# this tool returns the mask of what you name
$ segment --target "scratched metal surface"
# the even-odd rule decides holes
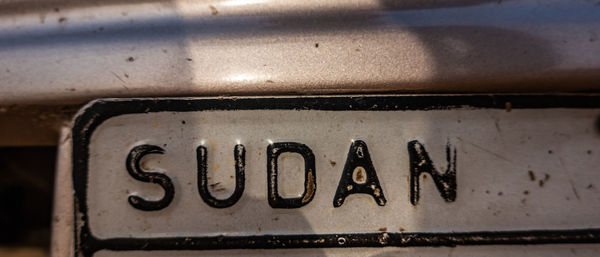
[[[55,145],[58,139],[58,128],[85,102],[102,97],[253,95],[400,92],[420,93],[439,92],[491,93],[496,92],[598,92],[600,80],[600,6],[595,1],[573,0],[464,0],[460,1],[376,0],[327,1],[233,0],[198,1],[184,0],[0,0],[0,124],[0,146]]]
[[[239,95],[389,92],[514,92],[597,91],[600,77],[600,5],[595,1],[569,0],[522,0],[402,1],[380,0],[324,1],[234,0],[196,1],[116,0],[92,1],[57,0],[2,0],[0,4],[0,104],[79,104],[97,97],[209,95]]]

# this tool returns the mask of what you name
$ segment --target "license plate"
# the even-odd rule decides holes
[[[308,97],[110,99],[93,101],[80,112],[72,128],[73,151],[72,159],[75,200],[75,254],[82,256],[103,256],[125,251],[308,248],[439,246],[506,244],[600,243],[600,97],[596,95],[444,95],[406,96],[330,96]]]

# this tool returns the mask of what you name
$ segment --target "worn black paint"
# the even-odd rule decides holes
[[[508,244],[537,244],[600,243],[600,228],[495,232],[485,231],[440,233],[387,233],[389,237],[385,245],[378,244],[383,233],[350,234],[272,235],[237,237],[218,236],[214,237],[115,238],[107,239],[97,239],[90,229],[88,218],[87,192],[89,145],[91,137],[98,126],[108,119],[125,114],[157,112],[186,112],[216,110],[320,110],[339,111],[366,110],[383,111],[433,110],[468,109],[505,109],[505,103],[510,101],[512,109],[574,108],[600,108],[600,94],[571,94],[521,95],[427,95],[353,96],[280,97],[206,99],[167,98],[153,99],[97,100],[86,108],[76,118],[72,129],[73,159],[74,216],[79,218],[74,221],[74,251],[77,256],[91,257],[97,251],[105,249],[118,251],[127,250],[194,250],[217,249],[263,249],[286,248],[318,248],[327,247],[438,246]],[[340,246],[337,241],[341,237],[346,238],[346,244]]]
[[[207,170],[207,158],[208,152],[206,146],[198,146],[196,150],[197,156],[198,173],[197,180],[199,194],[205,203],[212,207],[219,208],[225,208],[234,205],[242,196],[245,186],[245,148],[243,144],[238,144],[234,147],[235,171],[235,189],[231,196],[225,199],[218,199],[212,196],[208,189]]]
[[[154,201],[146,200],[136,195],[130,195],[128,198],[129,203],[136,209],[147,211],[157,211],[165,208],[172,202],[175,193],[174,186],[170,178],[166,175],[161,173],[144,171],[140,166],[140,161],[145,155],[152,154],[164,154],[164,149],[158,146],[152,145],[140,145],[133,148],[128,155],[126,161],[126,169],[131,176],[137,180],[157,184],[161,186],[165,191],[164,196],[160,200]]]
[[[278,142],[267,145],[267,163],[268,197],[269,205],[273,208],[299,208],[309,203],[314,197],[316,190],[316,179],[315,158],[311,149],[307,146],[303,144],[294,142]],[[279,195],[278,190],[278,158],[281,154],[286,152],[297,153],[303,157],[305,170],[304,191],[300,197],[294,198],[284,198]]]
[[[283,249],[306,248],[336,248],[359,247],[417,247],[432,246],[437,247],[441,246],[452,247],[460,245],[506,245],[555,244],[594,243],[600,243],[600,230],[594,229],[581,229],[579,230],[546,230],[524,231],[496,232],[480,231],[472,232],[432,233],[372,233],[354,234],[350,233],[336,234],[269,235],[245,236],[180,237],[164,238],[116,238],[92,242],[91,248],[112,250],[116,251],[139,250],[149,251],[156,250],[208,250],[231,249]]]
[[[343,204],[346,197],[351,194],[368,194],[372,196],[377,204],[383,207],[387,202],[377,176],[376,171],[372,163],[369,151],[366,143],[361,140],[357,140],[351,143],[351,144],[343,170],[333,201],[333,207],[339,207]],[[363,167],[366,178],[365,183],[356,183],[353,178],[354,170],[358,167]]]
[[[419,178],[422,173],[429,173],[431,176],[441,196],[445,201],[450,202],[455,201],[456,197],[457,184],[456,179],[456,148],[451,149],[450,143],[447,143],[446,148],[447,170],[443,173],[437,171],[423,144],[416,140],[408,142],[408,148],[410,168],[410,201],[412,205],[416,205],[418,203],[420,196],[420,187]]]

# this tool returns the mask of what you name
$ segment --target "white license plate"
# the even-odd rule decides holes
[[[136,99],[111,99],[95,101],[80,112],[73,128],[73,176],[75,195],[75,252],[84,257],[125,251],[306,248],[441,246],[507,244],[600,243],[600,97],[596,95],[464,96],[376,96]]]

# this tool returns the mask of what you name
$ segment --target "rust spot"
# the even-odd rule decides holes
[[[377,197],[379,197],[381,194],[381,190],[378,188],[377,187],[374,191],[374,195]]]
[[[217,15],[219,13],[217,9],[212,5],[209,5],[209,8],[211,12],[211,15]]]
[[[65,17],[60,17],[58,20],[59,23],[63,23],[67,21],[67,18]]]
[[[134,62],[135,60],[135,58],[130,56],[130,58],[129,56],[126,60],[129,62]]]
[[[545,173],[544,177],[544,181],[548,181],[550,179],[550,175],[546,173]]]
[[[274,81],[272,80],[266,80],[267,83],[274,83]]]
[[[319,47],[319,43],[315,43],[315,48],[318,48]]]
[[[505,108],[506,112],[510,112],[512,110],[512,106],[511,102],[505,102]]]
[[[311,170],[309,170],[308,174],[306,191],[304,196],[302,199],[302,203],[306,203],[307,202],[311,199],[315,192],[315,185],[313,177],[313,171]]]
[[[402,227],[400,227],[399,230],[400,232],[404,232],[406,230]]]
[[[192,58],[186,58],[187,61],[192,61]]]
[[[529,177],[531,181],[535,181],[536,179],[534,172],[531,170],[529,170],[528,173]]]
[[[527,190],[523,191],[524,196],[525,195],[528,195],[530,193],[528,192],[530,191]]]
[[[333,167],[335,167],[336,163],[335,161],[331,160],[330,161],[330,165]]]
[[[387,232],[387,227],[382,227],[378,229],[378,231],[383,232]]]
[[[504,193],[500,191],[499,193],[498,191],[498,196],[502,196],[503,194]]]
[[[354,182],[359,183],[357,184],[362,184],[366,182],[366,172],[363,167],[359,166],[355,168],[355,169],[353,172],[353,178]]]
[[[540,187],[543,187],[545,183],[544,180],[539,180],[538,184],[539,184]]]

